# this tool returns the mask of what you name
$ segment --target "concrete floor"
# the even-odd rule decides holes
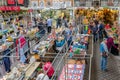
[[[94,55],[92,65],[92,73],[91,80],[120,80],[120,66],[119,68],[120,64],[119,66],[120,62],[120,59],[117,59],[120,58],[120,57],[117,57],[116,59],[116,57],[110,54],[110,56],[108,58],[108,62],[107,69],[108,67],[108,72],[104,72],[100,70],[100,59],[99,44],[101,43],[97,42],[94,46],[95,50],[94,48]]]

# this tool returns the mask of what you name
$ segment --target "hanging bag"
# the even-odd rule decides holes
[[[107,58],[108,56],[106,52],[103,52],[102,55],[102,57]]]

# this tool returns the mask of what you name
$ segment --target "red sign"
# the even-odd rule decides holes
[[[18,2],[17,0],[18,4],[22,4],[23,5],[24,4],[24,0],[18,0]]]
[[[0,10],[3,11],[20,11],[20,6],[0,6]]]
[[[7,3],[11,5],[14,5],[15,4],[15,0],[7,0]]]

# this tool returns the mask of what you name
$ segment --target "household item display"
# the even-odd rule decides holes
[[[78,63],[78,62],[77,60],[77,64],[71,64],[73,63],[69,64],[69,63],[64,66],[58,80],[66,80],[64,79],[70,80],[74,80],[72,79],[77,80],[83,80],[84,73],[85,69],[85,64]]]

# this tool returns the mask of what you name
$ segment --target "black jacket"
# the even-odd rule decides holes
[[[41,23],[38,23],[38,27],[39,31],[43,30],[44,29],[44,25],[43,22],[39,22]]]

